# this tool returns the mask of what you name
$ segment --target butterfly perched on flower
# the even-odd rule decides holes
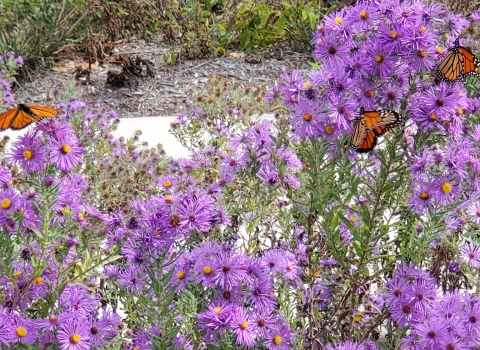
[[[350,139],[350,145],[351,149],[359,153],[368,153],[376,146],[378,137],[383,135],[388,131],[400,124],[402,120],[401,116],[397,112],[389,110],[369,111],[365,111],[363,107],[358,108],[359,116],[354,119],[354,129]]]
[[[458,37],[454,42],[454,46],[448,50],[448,52],[438,66],[436,71],[438,79],[448,83],[452,83],[458,80],[463,80],[468,76],[474,75],[475,76],[480,76],[480,59],[469,50],[467,48],[460,46]]]
[[[0,115],[0,132],[8,129],[19,130],[24,128],[31,124],[32,122],[36,122],[46,117],[51,118],[55,118],[58,114],[61,111],[50,107],[37,105],[33,105],[19,104],[17,107],[9,110]]]

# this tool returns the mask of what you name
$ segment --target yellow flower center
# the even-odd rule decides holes
[[[171,187],[172,184],[171,181],[167,180],[165,181],[164,181],[163,185],[165,185],[163,186],[167,188]]]
[[[314,116],[310,113],[306,113],[303,117],[304,121],[308,122],[312,121],[313,117]]]
[[[171,195],[166,195],[165,199],[167,203],[172,203],[173,199]]]
[[[429,198],[429,194],[425,191],[423,191],[422,193],[421,191],[420,198],[423,200],[427,200]]]
[[[286,268],[288,271],[292,271],[293,269],[294,268],[290,265],[287,265]]]
[[[417,53],[418,57],[422,58],[426,57],[427,53],[426,50],[419,50]]]
[[[356,218],[352,215],[353,216],[349,216],[351,217],[349,218],[352,223],[356,222]]]
[[[354,316],[353,319],[355,323],[359,323],[361,321],[362,317],[362,315],[358,314]]]
[[[477,209],[476,215],[480,217],[480,208],[478,211]]]
[[[81,335],[74,333],[76,334],[72,334],[69,339],[70,341],[70,343],[75,344],[79,343],[81,339],[80,336]]]
[[[213,270],[212,269],[210,266],[207,266],[203,268],[203,273],[208,276],[211,275]]]
[[[452,187],[450,183],[448,182],[444,182],[446,183],[443,183],[441,187],[442,191],[442,192],[446,193],[450,193],[452,189]]]
[[[333,127],[331,125],[327,125],[326,127],[325,125],[325,132],[329,135],[331,135],[334,131]]]
[[[62,153],[66,154],[69,153],[71,149],[69,145],[63,145],[60,149]]]
[[[182,271],[181,271],[177,273],[177,278],[180,280],[184,280],[186,278],[186,274]]]
[[[52,324],[53,324],[57,323],[58,319],[59,318],[55,315],[51,315],[49,318],[49,322]]]
[[[390,36],[395,39],[399,38],[398,37],[398,33],[394,30],[393,29],[390,33]]]
[[[422,26],[419,30],[420,33],[422,33],[426,31],[428,29],[424,26]]]
[[[18,337],[22,337],[22,338],[26,336],[27,334],[27,330],[23,327],[18,327],[16,330],[16,334]]]
[[[69,209],[68,207],[62,207],[60,211],[61,211],[62,215],[64,215],[68,213]]]
[[[242,323],[241,321],[240,328],[240,329],[244,330],[248,328],[248,326],[247,322],[243,321]]]
[[[366,20],[368,17],[368,13],[364,10],[363,9],[360,13],[360,17],[362,20]]]
[[[39,277],[36,278],[35,281],[36,284],[42,284],[43,282],[43,278],[39,276]]]
[[[456,113],[458,116],[463,115],[463,109],[459,108],[457,110],[456,108]]]
[[[273,343],[276,345],[280,345],[282,342],[282,337],[279,335],[275,335],[273,338]]]
[[[19,278],[21,277],[22,273],[19,271],[15,271],[13,274],[14,277],[18,279]]]
[[[443,54],[444,50],[442,46],[438,46],[440,47],[437,47],[437,53],[439,54]]]
[[[378,63],[382,63],[384,60],[384,56],[382,55],[378,55],[375,57],[375,61]]]
[[[28,149],[23,152],[24,158],[28,160],[32,158],[33,158],[34,154],[33,150]]]
[[[311,85],[312,84],[308,81],[307,81],[303,83],[304,87],[309,88]]]
[[[215,312],[218,314],[220,314],[222,311],[221,307],[217,306],[216,308],[215,306]]]
[[[11,201],[7,198],[4,198],[6,199],[3,199],[1,203],[1,207],[4,209],[9,209],[11,205]]]
[[[335,17],[335,22],[338,24],[342,24],[343,23],[343,19],[341,17],[337,17],[336,19]]]
[[[432,121],[436,121],[437,117],[435,113],[431,113],[429,116],[429,119]]]
[[[80,213],[78,217],[79,220],[84,220],[85,219],[85,215],[82,213]]]

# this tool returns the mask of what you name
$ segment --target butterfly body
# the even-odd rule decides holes
[[[32,123],[32,122],[36,122],[46,117],[51,118],[55,118],[60,111],[56,109],[50,107],[37,105],[32,105],[20,104],[15,108],[7,111],[0,115],[0,132],[9,129],[16,130],[20,130],[26,127]]]
[[[359,153],[367,153],[373,150],[378,141],[378,137],[382,136],[387,132],[401,123],[402,119],[400,115],[397,112],[389,110],[371,111],[366,111],[361,107],[359,111],[360,116],[354,119],[354,130],[351,136],[350,143],[350,148]]]
[[[460,46],[458,38],[455,42],[453,47],[449,49],[446,55],[437,67],[437,77],[441,80],[448,83],[452,83],[456,81],[462,81],[469,76],[480,76],[480,59],[469,50],[467,48]]]

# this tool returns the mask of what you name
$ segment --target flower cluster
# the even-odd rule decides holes
[[[399,326],[406,327],[412,331],[402,340],[402,348],[409,349],[476,349],[479,345],[480,326],[478,322],[480,315],[480,299],[468,292],[457,289],[439,294],[435,279],[431,277],[429,273],[412,265],[401,264],[397,268],[394,277],[386,283],[386,292],[383,299],[390,309],[391,317]]]

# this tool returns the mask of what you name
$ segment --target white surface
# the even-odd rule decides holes
[[[189,155],[188,150],[179,143],[172,134],[169,133],[170,125],[177,117],[145,117],[143,118],[127,118],[121,119],[116,131],[113,134],[117,137],[122,136],[126,138],[133,136],[136,130],[140,130],[142,134],[139,139],[140,142],[147,141],[149,147],[155,147],[158,143],[162,144],[166,154],[174,158],[185,157]],[[17,131],[7,130],[1,133],[0,137],[6,135],[10,136],[12,142],[16,140],[19,135],[23,135],[30,128],[28,128]]]
[[[121,119],[117,129],[113,134],[117,137],[122,136],[126,138],[133,136],[136,130],[140,130],[142,133],[139,138],[140,143],[147,140],[149,147],[154,147],[159,143],[161,143],[167,155],[176,158],[189,156],[188,150],[179,143],[172,134],[169,133],[170,125],[177,117],[144,117],[142,118],[127,118]]]

